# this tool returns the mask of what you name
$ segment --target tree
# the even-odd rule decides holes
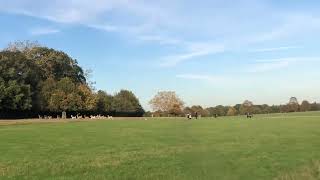
[[[34,92],[36,92],[39,78],[38,74],[38,70],[33,62],[29,60],[20,52],[2,51],[0,54],[0,90],[2,95],[0,97],[0,109],[13,110],[28,110],[32,108],[36,104],[32,101],[37,98]]]
[[[29,41],[17,41],[19,42],[10,43],[5,51],[0,51],[1,60],[0,71],[3,70],[0,74],[5,82],[12,80],[16,81],[16,85],[25,85],[30,88],[31,100],[31,104],[29,108],[35,111],[48,109],[48,98],[43,99],[44,97],[41,92],[45,92],[42,89],[45,81],[49,79],[53,79],[54,83],[59,81],[67,77],[72,80],[72,82],[78,84],[79,83],[84,85],[80,86],[78,91],[82,91],[87,94],[84,96],[87,101],[88,109],[92,109],[92,100],[92,96],[91,96],[87,97],[88,93],[87,92],[92,90],[85,88],[86,84],[86,80],[82,68],[78,66],[77,61],[71,58],[63,52],[40,46],[38,43]],[[46,84],[47,88],[48,92],[52,92],[53,88],[48,88],[51,85]],[[62,91],[56,94],[62,94]],[[24,92],[29,92],[25,90]],[[89,102],[89,97],[91,98]]]
[[[169,109],[169,114],[173,115],[174,116],[179,116],[183,114],[182,108],[181,105],[177,104],[174,104],[172,109],[170,111]]]
[[[225,106],[219,105],[215,107],[216,111],[218,116],[226,116],[229,109],[230,108]]]
[[[207,108],[206,109],[206,110],[209,114],[209,116],[214,116],[218,114],[217,110],[215,109],[217,108],[211,107]]]
[[[0,110],[5,110],[3,111],[10,110],[27,110],[31,109],[32,106],[31,91],[30,85],[22,84],[19,83],[15,80],[10,80],[6,82],[0,76]]]
[[[87,84],[78,84],[77,87],[78,94],[79,94],[83,103],[83,110],[87,111],[91,111],[96,110],[96,108],[97,100],[98,100],[96,95],[95,95]]]
[[[289,101],[289,104],[299,104],[299,103],[296,97],[291,97]]]
[[[309,102],[305,100],[301,103],[300,110],[300,111],[305,112],[310,110],[310,106],[311,106]]]
[[[18,41],[9,43],[7,47],[6,46],[5,51],[18,52],[22,52],[24,53],[29,51],[34,48],[38,47],[42,47],[41,46],[38,42],[34,41],[30,41],[26,40],[28,41]]]
[[[196,113],[201,116],[204,117],[205,117],[209,116],[209,112],[205,109],[201,108],[203,107],[199,105],[194,105],[196,106],[192,106],[191,109],[193,115],[197,114]]]
[[[41,94],[41,102],[43,110],[47,110],[55,112],[68,111],[91,111],[95,110],[96,106],[97,98],[96,96],[87,85],[78,83],[74,83],[70,78],[66,77],[56,82],[53,78],[49,78],[41,84],[42,89]]]
[[[280,105],[279,109],[280,111],[280,113],[288,113],[289,111],[288,105]]]
[[[240,107],[241,109],[242,104],[237,104],[233,107],[238,111],[236,112],[240,112]]]
[[[273,105],[269,108],[271,109],[271,113],[280,113],[281,112],[280,107],[279,105]]]
[[[42,97],[44,98],[48,106],[47,109],[54,112],[69,111],[76,111],[83,110],[84,108],[84,104],[80,96],[77,91],[77,85],[69,78],[64,78],[57,82],[56,82],[51,78],[49,78],[45,83],[46,86],[43,89],[42,94],[46,96]],[[49,88],[53,88],[47,92],[43,92],[45,90]]]
[[[228,109],[227,116],[235,116],[237,114],[237,110],[233,107],[231,107]]]
[[[287,103],[287,108],[288,112],[298,112],[299,110],[299,103],[296,97],[291,97],[288,104]]]
[[[272,109],[269,105],[265,104],[264,104],[260,106],[261,112],[261,113],[266,114],[272,113]]]
[[[252,113],[255,114],[262,114],[263,113],[262,106],[260,105],[253,105],[252,109]]]
[[[130,115],[131,114],[135,114],[138,116],[142,116],[144,113],[144,111],[138,99],[131,91],[125,90],[121,90],[120,92],[116,94],[113,98],[112,108],[118,113],[122,113]]]
[[[161,91],[163,92],[158,92],[158,94],[153,97],[153,98],[149,103],[154,111],[157,111],[168,112],[176,106],[183,107],[184,103],[176,94],[175,92],[171,91]]]
[[[97,94],[97,111],[101,113],[105,112],[109,112],[109,113],[113,111],[112,106],[113,97],[112,96],[107,94],[105,91],[99,90]]]
[[[253,103],[251,101],[247,100],[245,101],[244,101],[240,108],[240,114],[244,115],[245,114],[249,113],[253,113]]]
[[[102,91],[100,91],[96,94],[91,82],[87,82],[88,75],[78,64],[77,60],[72,58],[67,54],[61,51],[42,46],[37,43],[29,41],[22,41],[9,44],[7,48],[0,52],[0,110],[2,115],[14,117],[10,114],[23,113],[18,111],[24,111],[29,110],[28,114],[37,114],[43,111],[49,111],[53,113],[59,113],[62,111],[76,111],[80,113],[89,111],[92,113],[102,112],[100,113],[111,112],[114,116],[114,112],[127,113],[127,115],[142,116],[144,111],[138,100],[132,92],[126,90],[122,90],[113,97]],[[177,108],[175,104],[175,113],[177,113]]]
[[[186,114],[192,114],[193,112],[191,108],[190,107],[186,107],[183,109],[183,113]]]
[[[144,117],[152,117],[153,115],[153,113],[149,111],[148,111],[144,113],[143,116]]]
[[[49,78],[52,78],[58,81],[66,77],[70,78],[73,82],[85,84],[86,80],[84,72],[82,68],[78,65],[77,60],[73,59],[65,53],[61,51],[59,51],[45,47],[35,47],[25,52],[25,54],[27,58],[33,60],[41,70],[41,76],[42,80],[45,80]]]
[[[320,104],[319,104],[315,102],[311,104],[310,107],[310,111],[320,111]]]

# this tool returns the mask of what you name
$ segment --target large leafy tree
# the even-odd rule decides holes
[[[56,82],[53,78],[48,78],[42,85],[42,89],[41,93],[44,107],[47,107],[47,110],[58,112],[63,111],[91,111],[95,109],[97,100],[95,95],[87,85],[73,82],[70,78],[66,77],[61,79],[62,80]]]
[[[34,62],[26,58],[24,54],[18,51],[15,52],[11,51],[2,51],[0,54],[0,89],[1,93],[0,98],[0,109],[15,110],[28,110],[36,106],[35,100],[37,99],[38,81],[39,83],[38,69]]]
[[[116,94],[113,98],[112,104],[112,108],[115,112],[120,113],[126,113],[133,114],[135,113],[143,115],[144,111],[138,99],[131,91],[126,90],[122,90]]]
[[[254,109],[253,103],[251,101],[247,100],[245,100],[241,106],[240,109],[240,114],[243,114],[241,115],[248,113],[253,113]]]
[[[320,111],[320,104],[319,104],[315,102],[311,104],[310,105],[310,111]]]
[[[299,103],[296,97],[291,97],[288,104],[287,105],[287,112],[298,112],[300,107]]]
[[[111,112],[113,111],[112,107],[113,97],[105,92],[106,91],[99,90],[97,93],[97,103],[96,105],[97,111],[101,113],[106,112]]]
[[[227,114],[229,107],[221,106],[223,105],[219,105],[214,108],[216,110],[214,112],[219,116],[225,116]]]
[[[172,108],[171,110],[170,108],[169,114],[173,115],[174,116],[178,116],[183,115],[183,111],[181,106],[178,104],[174,104]]]
[[[97,95],[86,79],[87,75],[78,64],[77,60],[73,59],[64,52],[42,46],[37,43],[25,41],[11,43],[5,50],[0,51],[0,111],[4,112],[8,110],[19,111],[23,110],[60,112],[63,111],[97,111],[102,113],[107,112],[112,112],[126,113],[137,116],[143,115],[144,111],[137,97],[131,92],[126,90],[122,90],[113,97],[100,90]]]
[[[40,70],[41,68],[41,77],[44,81],[45,80],[49,78],[52,78],[58,81],[59,80],[66,77],[70,78],[73,81],[77,83],[86,83],[86,80],[85,75],[83,69],[79,66],[77,61],[68,56],[66,53],[49,48],[45,47],[35,47],[31,49],[29,49],[23,53],[27,54],[26,55],[28,59],[32,59],[39,67]]]
[[[197,114],[202,116],[205,117],[209,115],[209,112],[205,109],[203,109],[203,107],[199,105],[195,105],[191,107],[192,113],[192,114],[196,114],[197,112]]]
[[[309,102],[305,100],[301,103],[300,110],[300,111],[305,112],[305,111],[309,111],[311,106]]]
[[[32,105],[31,106],[33,110],[64,109],[70,109],[70,107],[58,108],[53,106],[49,106],[53,98],[57,101],[63,97],[63,92],[66,93],[65,88],[73,89],[73,93],[67,93],[69,99],[74,99],[73,102],[77,100],[80,92],[82,92],[82,97],[90,97],[80,100],[85,103],[87,107],[80,109],[94,109],[94,98],[88,94],[92,94],[91,89],[87,87],[86,79],[82,68],[78,65],[77,61],[68,56],[66,53],[45,47],[40,46],[38,43],[27,41],[20,41],[9,44],[5,51],[0,53],[5,54],[10,57],[6,59],[6,63],[10,65],[9,70],[7,74],[11,73],[11,78],[19,82],[18,85],[23,83],[30,86],[31,98]],[[59,81],[63,80],[59,83],[65,82],[63,78],[67,78],[72,81],[69,83],[70,87],[66,86],[61,89],[55,89]],[[60,106],[62,102],[72,102],[69,100],[61,99]],[[55,94],[51,94],[53,90],[56,90]],[[6,64],[1,63],[2,67],[6,65]],[[3,67],[2,69],[7,69],[9,68]],[[74,86],[78,86],[78,88],[73,88]],[[22,78],[23,82],[20,82]],[[77,109],[76,107],[71,109]],[[55,105],[58,106],[59,103]]]
[[[229,116],[233,116],[237,115],[237,110],[233,107],[229,107],[228,111],[226,115]]]
[[[174,106],[178,106],[182,108],[184,104],[184,102],[177,96],[175,92],[171,91],[164,91],[160,92],[157,92],[159,93],[152,98],[149,103],[154,111],[168,112],[174,108]]]

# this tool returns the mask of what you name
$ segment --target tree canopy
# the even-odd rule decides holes
[[[144,111],[137,97],[131,91],[123,90],[113,96],[101,91],[95,92],[87,81],[84,71],[79,65],[77,61],[64,52],[43,46],[29,41],[12,43],[4,50],[0,51],[0,111],[14,113],[20,111],[30,111],[35,113],[40,112],[60,112],[64,111],[75,112],[88,112],[115,115],[129,113],[130,116],[142,116]]]
[[[150,101],[149,103],[155,112],[156,111],[168,112],[171,110],[179,108],[182,109],[184,102],[179,98],[175,92],[171,91],[161,91],[163,92],[158,92]]]

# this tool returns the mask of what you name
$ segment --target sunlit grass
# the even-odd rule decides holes
[[[39,123],[0,125],[0,179],[191,179],[243,179],[248,180],[281,178],[289,174],[299,174],[301,167],[309,166],[313,162],[320,159],[320,113],[314,113],[266,115],[259,115],[249,120],[244,117],[206,118],[191,121],[184,118],[150,118],[138,120],[106,120],[87,122]]]

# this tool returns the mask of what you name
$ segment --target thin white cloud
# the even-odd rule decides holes
[[[257,63],[261,63],[276,62],[285,62],[283,61],[292,62],[302,62],[307,63],[314,62],[318,62],[320,61],[320,57],[304,57],[300,56],[302,57],[288,57],[282,58],[266,59],[261,59],[256,61]]]
[[[282,69],[288,67],[290,63],[289,61],[278,61],[274,62],[266,62],[257,64],[251,67],[250,66],[248,71],[254,73],[260,73],[270,71]]]
[[[197,58],[208,55],[213,54],[221,53],[225,51],[225,47],[226,46],[217,44],[199,43],[189,43],[188,47],[189,51],[185,53],[181,54],[171,55],[164,58],[163,59],[163,60],[160,64],[161,67],[173,67],[181,63],[192,59]]]
[[[254,49],[249,51],[250,52],[270,52],[279,51],[283,51],[288,50],[301,48],[297,46],[283,46],[283,47],[267,48]]]
[[[320,58],[318,57],[290,57],[286,58],[270,59],[257,60],[255,64],[250,66],[248,66],[248,72],[255,73],[260,73],[272,71],[289,68],[289,66],[298,63],[305,63],[316,62],[320,62]]]
[[[120,30],[118,26],[103,24],[105,25],[99,24],[88,24],[87,26],[91,28],[93,28],[99,30],[110,32],[116,32]]]
[[[256,43],[268,41],[272,41],[281,39],[292,38],[292,37],[296,38],[300,36],[307,36],[312,33],[309,32],[316,32],[320,30],[320,18],[311,15],[305,14],[289,14],[282,18],[284,19],[282,24],[275,27],[268,32],[261,33],[251,38],[250,38],[249,42],[252,43]]]
[[[110,10],[122,2],[122,0],[89,0],[69,1],[61,0],[49,1],[45,0],[41,1],[37,0],[12,0],[10,1],[2,2],[1,4],[0,11],[4,11],[6,12],[25,15],[45,19],[56,22],[61,23],[86,23],[96,19],[105,12]]]
[[[211,83],[214,82],[218,82],[225,81],[226,79],[225,77],[215,76],[210,75],[196,74],[178,74],[180,75],[176,75],[176,78],[184,79],[189,80],[197,80],[211,82]]]
[[[30,30],[30,34],[33,35],[37,36],[42,35],[55,34],[60,32],[60,30],[55,28],[45,27],[37,27],[39,28],[34,28]]]
[[[232,4],[218,1],[210,1],[203,3],[164,0],[160,1],[128,0],[73,0],[71,1],[59,0],[50,1],[46,0],[11,0],[2,2],[0,8],[0,12],[6,12],[25,15],[40,18],[58,23],[75,24],[81,25],[108,32],[115,32],[130,36],[135,39],[145,42],[151,42],[163,45],[177,46],[178,51],[183,53],[174,53],[158,58],[163,61],[159,64],[164,67],[172,67],[184,62],[213,54],[240,49],[244,47],[251,49],[254,45],[290,37],[302,36],[312,34],[307,32],[317,32],[320,28],[320,18],[318,18],[316,13],[305,11],[300,14],[291,13],[284,10],[279,11],[272,8],[268,2],[257,0],[240,0]],[[259,49],[252,50],[256,52],[267,52],[288,50],[296,47],[282,47]],[[197,39],[205,39],[210,42],[224,42],[223,45],[200,43],[191,43]],[[39,31],[31,34],[38,35],[57,33],[53,30]],[[252,19],[253,15],[260,18],[257,20]],[[190,8],[195,6],[194,11],[190,12]],[[214,9],[206,7],[219,7]]]
[[[180,40],[175,38],[166,37],[158,35],[140,35],[142,36],[138,36],[138,39],[143,41],[156,42],[157,42],[163,45],[178,45],[184,43]]]

